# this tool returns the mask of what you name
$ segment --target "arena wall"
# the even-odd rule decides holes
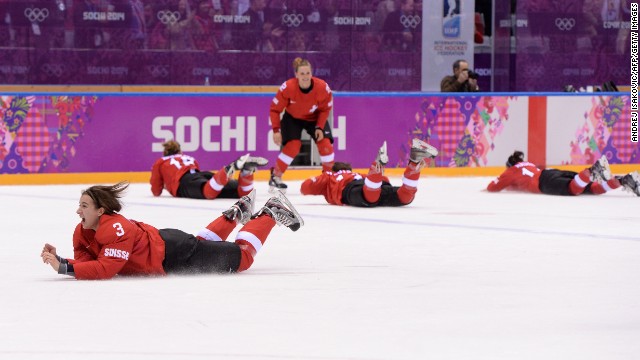
[[[247,152],[275,161],[279,148],[272,142],[268,111],[274,89],[264,87],[247,91],[224,89],[219,91],[147,92],[119,90],[66,93],[36,92],[6,92],[1,95],[0,109],[3,120],[0,126],[0,184],[84,183],[107,182],[125,179],[135,182],[147,182],[152,163],[162,154],[161,142],[172,137],[182,143],[183,151],[196,157],[205,170],[216,170]],[[525,151],[528,159],[540,165],[580,169],[606,154],[615,172],[625,172],[640,168],[640,147],[630,139],[631,129],[629,95],[621,93],[599,93],[583,94],[551,93],[515,94],[485,93],[474,96],[422,93],[358,93],[336,92],[332,122],[336,159],[351,162],[355,168],[367,168],[383,141],[387,141],[390,157],[389,174],[400,174],[407,161],[411,138],[418,137],[436,146],[441,152],[424,172],[435,175],[498,175],[503,168],[505,159],[516,149]],[[306,177],[317,173],[318,167],[301,166],[285,174],[285,180]],[[267,171],[260,171],[256,178],[267,179]]]

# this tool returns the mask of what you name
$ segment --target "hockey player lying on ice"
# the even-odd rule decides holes
[[[438,150],[420,139],[413,139],[409,162],[404,172],[402,180],[402,186],[398,187],[390,184],[388,178],[383,175],[383,170],[388,160],[386,141],[379,151],[376,159],[372,164],[366,176],[353,172],[350,163],[335,162],[331,171],[325,171],[321,175],[305,180],[301,186],[301,194],[306,195],[323,195],[329,204],[338,205],[348,205],[360,207],[393,206],[403,206],[412,202],[416,192],[421,169],[425,166],[425,159],[433,158],[438,155]]]
[[[78,279],[108,279],[118,275],[161,275],[175,273],[224,273],[245,271],[252,265],[255,257],[275,225],[285,225],[293,231],[298,230],[304,223],[301,217],[284,195],[278,192],[274,197],[270,198],[260,210],[254,214],[255,190],[243,197],[214,220],[195,236],[176,229],[157,229],[150,225],[127,218],[119,214],[122,207],[121,198],[129,183],[123,182],[110,186],[93,186],[83,191],[76,212],[81,219],[73,234],[74,257],[70,260],[59,256],[54,246],[46,243],[41,253],[42,260],[60,274],[73,276]],[[233,242],[224,241],[239,223],[243,225]]]
[[[153,195],[160,196],[164,188],[174,197],[201,199],[230,198],[239,198],[250,193],[254,186],[254,173],[257,167],[266,165],[268,160],[261,157],[252,157],[248,153],[214,173],[207,171],[201,171],[197,160],[191,156],[182,153],[180,144],[172,139],[162,144],[164,148],[163,157],[156,160],[152,167],[150,182]],[[232,177],[235,171],[239,171],[238,180],[233,180]]]
[[[554,169],[541,170],[535,164],[524,161],[524,153],[516,150],[508,159],[506,163],[507,169],[487,186],[488,192],[497,192],[505,189],[553,195],[559,195],[602,194],[622,186],[636,195],[640,196],[638,172],[634,172],[623,176],[612,176],[607,159],[604,155],[589,168],[583,170],[579,173]]]

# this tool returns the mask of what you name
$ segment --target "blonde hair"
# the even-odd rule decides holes
[[[309,66],[311,69],[311,65],[310,63],[307,59],[303,59],[299,57],[298,57],[293,60],[292,64],[294,71],[294,73],[297,73],[300,66]]]
[[[161,145],[164,147],[163,156],[166,156],[173,155],[181,153],[181,147],[179,143],[177,141],[173,140],[169,140],[165,142]]]

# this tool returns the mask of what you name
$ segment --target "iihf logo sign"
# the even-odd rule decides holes
[[[455,38],[460,37],[461,33],[461,25],[460,6],[461,0],[443,0],[443,9],[442,26],[443,36],[446,38]]]

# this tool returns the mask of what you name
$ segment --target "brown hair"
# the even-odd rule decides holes
[[[521,151],[516,150],[513,154],[509,156],[506,162],[506,167],[510,167],[515,165],[521,162],[524,162],[524,153]]]
[[[122,181],[114,185],[109,186],[95,185],[88,188],[82,191],[82,195],[88,195],[93,201],[97,209],[104,208],[105,213],[110,215],[119,212],[122,208],[123,205],[120,199],[123,195],[124,190],[128,189],[129,183],[126,181]]]
[[[332,172],[336,172],[344,170],[352,171],[352,167],[350,163],[342,162],[334,162],[333,166],[332,167]]]
[[[173,140],[169,140],[165,142],[161,145],[164,147],[163,156],[168,156],[177,154],[181,153],[181,147],[179,143],[177,141]]]
[[[297,73],[300,66],[309,66],[311,69],[311,65],[310,63],[307,59],[303,59],[299,57],[298,57],[293,60],[292,64],[294,71],[294,73]]]

